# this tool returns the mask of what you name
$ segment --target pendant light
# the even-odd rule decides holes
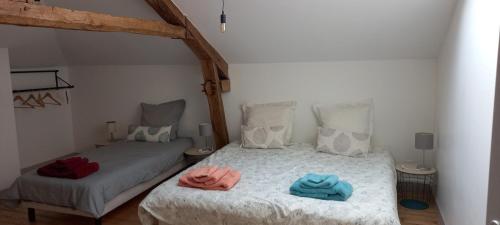
[[[225,0],[222,0],[222,12],[220,16],[220,32],[223,33],[226,31],[226,16],[224,12],[225,4]]]

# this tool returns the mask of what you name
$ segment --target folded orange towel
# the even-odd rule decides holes
[[[216,170],[208,175],[209,176],[193,176],[193,172],[189,174],[191,180],[197,183],[203,183],[206,185],[212,185],[216,183],[223,177],[231,170],[229,167],[217,168],[216,166]]]
[[[205,182],[212,179],[212,174],[218,170],[218,167],[216,166],[207,166],[203,167],[199,167],[201,168],[194,169],[188,172],[188,176],[195,180],[195,182]]]
[[[208,190],[219,190],[226,191],[230,189],[239,181],[241,176],[239,172],[228,167],[218,168],[207,176],[206,177],[211,177],[211,179],[205,179],[205,175],[202,179],[198,178],[198,180],[207,180],[204,182],[197,182],[193,174],[197,175],[205,173],[208,171],[206,167],[195,169],[190,171],[186,174],[180,177],[178,184],[178,186],[197,188]]]

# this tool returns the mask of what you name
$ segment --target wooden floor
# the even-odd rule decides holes
[[[438,209],[435,203],[431,204],[429,208],[425,210],[413,210],[405,208],[398,204],[398,208],[400,220],[402,225],[441,225],[440,221],[440,217],[441,217]]]
[[[94,225],[94,220],[87,218],[60,214],[56,213],[37,211],[37,223],[28,223],[26,210],[22,209],[17,209],[13,210],[0,206],[0,225],[80,225]],[[107,215],[103,219],[103,225],[141,225],[137,214],[137,209],[138,205],[145,196],[144,194],[135,198]],[[401,207],[399,207],[399,214],[402,225],[439,225],[439,213],[437,208],[433,203],[428,210],[412,210]]]

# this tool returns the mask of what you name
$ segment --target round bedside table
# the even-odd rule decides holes
[[[396,166],[397,174],[397,186],[398,194],[401,199],[400,203],[403,207],[407,208],[420,210],[427,209],[432,198],[432,193],[433,189],[436,184],[436,176],[437,170],[433,168],[430,168],[426,170],[422,169],[418,169],[414,166],[408,166],[404,164],[399,164]]]
[[[202,160],[210,155],[215,152],[215,150],[207,151],[203,151],[202,149],[196,148],[191,148],[184,151],[184,154],[187,161],[194,164]]]

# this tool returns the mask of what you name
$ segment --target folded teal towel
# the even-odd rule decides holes
[[[345,181],[339,181],[334,187],[334,189],[336,193],[336,195],[340,197],[341,201],[344,201],[351,197],[353,190],[353,188],[351,184]]]
[[[312,173],[310,173],[303,177],[304,178],[308,181],[317,184],[321,183],[329,177],[329,175],[323,175]]]
[[[295,181],[290,188],[290,191],[301,192],[301,193],[310,194],[336,194],[336,192],[334,190],[334,185],[330,186],[331,187],[319,188],[313,188],[305,186],[302,182],[300,178],[299,180]],[[336,181],[335,185],[337,183]]]
[[[313,198],[326,200],[345,201],[352,195],[353,190],[352,185],[347,182],[343,181],[338,181],[333,187],[329,188],[322,188],[316,189],[302,188],[299,181],[296,181],[290,188],[290,193],[293,195],[303,197]]]
[[[299,179],[300,183],[302,184],[302,188],[330,188],[334,186],[338,181],[338,176],[334,175],[322,175],[311,173],[310,173]]]

